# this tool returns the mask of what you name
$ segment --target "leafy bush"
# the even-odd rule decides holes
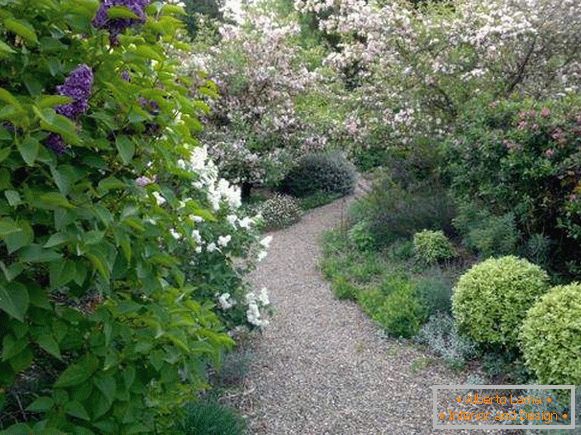
[[[463,236],[464,244],[471,249],[485,257],[508,255],[514,254],[517,252],[520,235],[516,225],[515,218],[513,213],[507,213],[501,216],[496,216],[492,215],[484,208],[473,203],[465,204],[459,208],[458,216],[454,220],[454,224]]]
[[[359,249],[359,250],[364,251],[371,250],[374,246],[374,241],[369,231],[368,225],[366,221],[362,221],[357,223],[350,228],[348,232],[348,237],[351,243]]]
[[[577,254],[581,248],[581,200],[578,168],[581,163],[580,142],[581,100],[578,96],[549,101],[496,101],[490,104],[481,101],[468,109],[461,119],[457,136],[448,142],[446,170],[451,178],[455,196],[466,202],[478,197],[479,204],[488,205],[495,216],[504,216],[513,212],[516,226],[524,244],[534,234],[543,234],[553,241],[550,255],[552,268],[562,273],[576,274],[581,262]],[[508,222],[497,222],[502,226]]]
[[[405,188],[384,176],[374,184],[372,192],[363,200],[370,231],[378,247],[386,246],[399,239],[411,239],[416,232],[426,229],[442,230],[446,233],[452,233],[451,219],[454,215],[454,206],[446,191],[436,183],[432,181],[413,185]]]
[[[478,342],[488,344],[500,344],[510,348],[516,346],[521,324],[528,310],[542,294],[548,290],[548,276],[541,268],[525,260],[512,256],[495,259],[489,259],[472,267],[459,280],[453,294],[453,313],[458,322],[461,331],[465,332]]]
[[[416,338],[419,343],[428,346],[433,353],[441,357],[449,364],[454,367],[462,368],[466,362],[476,356],[476,344],[469,338],[459,333],[457,326],[453,318],[446,314],[437,314],[430,317],[427,323],[422,326]]]
[[[423,305],[425,306],[428,314],[432,315],[440,313],[449,314],[451,311],[452,286],[450,280],[444,275],[440,269],[433,269],[427,271],[420,277],[415,280],[415,286],[416,292]]]
[[[341,197],[342,195],[334,193],[318,192],[311,195],[304,197],[300,199],[300,205],[303,210],[308,210],[316,208],[330,203]]]
[[[523,324],[521,335],[522,349],[527,366],[533,371],[541,383],[552,384],[572,384],[577,385],[581,383],[581,284],[575,283],[568,285],[554,287],[529,310]]]
[[[356,180],[356,173],[354,168],[342,155],[338,154],[321,153],[307,155],[298,161],[297,165],[289,172],[281,184],[281,188],[284,192],[299,197],[304,197],[319,192],[335,193],[343,196],[353,192]]]
[[[358,293],[358,288],[352,284],[344,277],[339,275],[335,277],[332,281],[332,288],[334,292],[338,299],[355,299]]]
[[[10,430],[15,433],[126,433],[166,431],[185,403],[206,387],[208,367],[218,365],[225,351],[233,344],[205,292],[215,294],[224,278],[237,275],[229,255],[245,258],[256,237],[248,230],[253,222],[249,217],[245,229],[235,228],[226,220],[226,215],[236,221],[241,192],[219,178],[196,141],[201,116],[209,109],[196,95],[216,95],[213,85],[200,82],[196,86],[176,74],[177,63],[167,56],[178,37],[180,6],[148,1],[106,2],[68,0],[34,1],[17,0],[2,3],[0,27],[0,98],[2,102],[0,130],[0,290],[0,339],[3,345],[0,366],[0,429],[21,421]],[[213,276],[189,281],[183,262],[212,269]]]
[[[186,417],[176,428],[177,433],[188,435],[241,435],[246,433],[246,423],[235,411],[223,405],[217,403],[210,402],[206,403],[196,403],[189,405],[186,409]]]
[[[423,230],[423,231],[416,233],[413,238],[414,250],[416,258],[421,262],[428,264],[432,264],[452,258],[456,255],[454,247],[442,231],[437,231]]]
[[[269,230],[274,229],[279,229],[287,227],[299,221],[302,216],[302,211],[297,200],[291,196],[287,195],[276,194],[275,196],[267,200],[258,208],[264,222],[265,228]]]
[[[358,299],[364,309],[369,315],[392,335],[396,337],[400,337],[409,338],[415,335],[425,320],[426,314],[424,308],[418,299],[412,282],[408,279],[404,277],[393,276],[386,279],[380,287],[365,291],[361,291],[358,296]]]

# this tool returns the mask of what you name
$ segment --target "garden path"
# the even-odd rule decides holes
[[[431,422],[431,385],[460,383],[459,377],[411,346],[383,337],[378,329],[355,303],[337,300],[318,269],[318,262],[321,255],[320,238],[323,232],[340,224],[352,197],[312,210],[296,225],[275,233],[268,255],[250,279],[257,288],[268,287],[275,312],[263,335],[252,342],[252,361],[237,405],[249,421],[250,434],[388,434],[401,435],[434,433]]]

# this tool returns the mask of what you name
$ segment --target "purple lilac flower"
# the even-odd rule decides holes
[[[70,73],[63,85],[57,86],[57,92],[61,95],[69,97],[74,101],[70,103],[56,107],[56,112],[71,119],[76,119],[80,115],[86,112],[88,108],[88,100],[90,96],[93,82],[93,74],[91,68],[84,64],[82,64]]]
[[[138,186],[143,187],[144,187],[155,182],[155,178],[156,177],[152,178],[145,176],[139,176],[135,181]]]
[[[142,23],[146,20],[144,9],[150,2],[150,0],[103,0],[92,22],[93,26],[100,29],[108,29],[110,33],[110,37],[112,44],[116,43],[118,35],[122,33],[127,28],[140,23]],[[117,6],[122,6],[132,11],[138,18],[136,19],[128,19],[124,18],[110,19],[108,15],[108,11],[110,8]]]
[[[59,134],[51,133],[46,140],[45,143],[46,146],[57,154],[61,155],[65,153],[67,147],[63,139]]]
[[[145,97],[139,97],[138,101],[142,108],[148,111],[151,115],[155,116],[159,114],[160,110],[160,108],[159,104],[155,101],[144,98]]]
[[[126,81],[129,82],[131,82],[131,77],[130,73],[126,70],[121,73],[121,78]]]

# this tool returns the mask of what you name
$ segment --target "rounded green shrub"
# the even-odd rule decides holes
[[[427,264],[433,264],[443,260],[452,258],[456,255],[454,247],[442,231],[424,230],[415,234],[413,240],[415,257],[420,261]]]
[[[521,348],[524,355],[526,364],[535,374],[541,383],[550,384],[581,384],[581,283],[574,283],[569,285],[554,287],[535,304],[528,312],[521,331]]]
[[[511,256],[492,258],[474,266],[460,278],[454,290],[452,302],[453,312],[458,322],[460,329],[466,332],[477,342],[489,344],[500,344],[509,347],[516,346],[521,325],[526,313],[536,300],[548,290],[548,276],[542,269],[526,260]]]
[[[176,432],[186,435],[197,435],[201,434],[208,435],[222,435],[226,434],[233,435],[243,435],[246,431],[246,425],[244,419],[240,416],[232,409],[218,403],[210,402],[206,403],[194,403],[186,407],[186,418],[176,426]]]
[[[353,192],[356,180],[356,172],[354,166],[345,158],[341,154],[319,153],[304,156],[293,169],[291,169],[280,185],[283,192],[299,197],[305,197],[320,192],[332,193],[339,194],[343,196]]]
[[[350,242],[354,245],[361,251],[368,251],[372,249],[374,245],[374,240],[372,236],[369,231],[369,228],[367,222],[361,221],[352,226],[348,233],[348,237]]]
[[[259,211],[262,216],[265,227],[269,230],[274,229],[279,229],[287,227],[299,221],[302,215],[302,210],[297,200],[291,196],[278,194],[263,203],[259,209]]]

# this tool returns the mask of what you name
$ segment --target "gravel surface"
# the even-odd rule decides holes
[[[383,337],[379,330],[355,303],[336,300],[329,286],[319,272],[318,263],[321,253],[319,242],[323,232],[340,224],[350,199],[338,201],[310,212],[296,225],[275,233],[268,256],[250,278],[257,288],[267,286],[275,311],[265,332],[252,343],[253,359],[236,405],[248,419],[251,434],[405,434],[460,433],[460,431],[436,431],[431,428],[431,385],[462,383],[465,379],[449,370],[440,363],[407,344]]]

